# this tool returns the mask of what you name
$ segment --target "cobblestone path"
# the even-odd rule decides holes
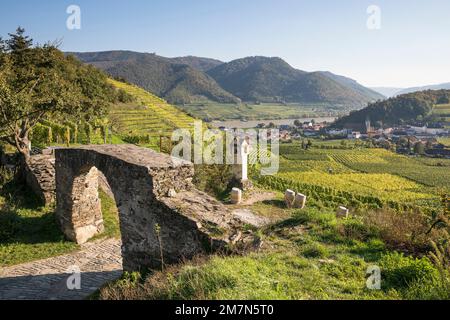
[[[0,268],[0,300],[8,299],[13,300],[83,300],[107,282],[119,278],[122,272],[121,242],[116,239],[109,239],[96,241],[82,245],[81,250],[74,253],[37,261],[4,268]],[[81,289],[68,290],[67,282],[76,287],[76,268],[79,268]]]

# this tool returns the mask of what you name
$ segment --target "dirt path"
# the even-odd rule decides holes
[[[94,242],[83,245],[80,251],[65,255],[18,265],[0,269],[0,300],[4,299],[15,300],[51,300],[55,299],[70,300],[78,300],[83,299],[94,292],[105,283],[116,279],[120,277],[122,273],[122,268],[121,245],[120,240],[114,239],[109,239]],[[81,289],[69,290],[67,284],[68,280],[73,280],[76,276],[69,270],[77,270],[73,267],[79,268]],[[71,281],[72,285],[77,281]]]
[[[272,200],[276,198],[276,194],[272,192],[266,192],[258,191],[250,194],[250,196],[241,203],[241,205],[246,206],[250,206],[256,203],[265,201],[270,200]]]

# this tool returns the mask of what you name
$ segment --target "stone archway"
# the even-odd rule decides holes
[[[174,263],[202,252],[224,248],[229,242],[236,242],[240,223],[234,219],[232,214],[219,202],[193,187],[192,180],[194,172],[192,163],[180,160],[146,149],[130,145],[101,145],[70,149],[56,149],[55,154],[57,217],[64,233],[68,239],[82,243],[103,230],[103,223],[98,195],[98,173],[102,171],[118,207],[122,242],[123,266],[125,270],[138,270],[142,267],[159,268],[163,259],[166,264]]]

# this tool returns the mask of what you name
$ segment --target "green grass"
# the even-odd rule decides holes
[[[221,120],[237,120],[241,119],[254,120],[266,120],[289,119],[337,116],[344,111],[327,105],[319,104],[286,104],[288,105],[263,103],[258,105],[252,104],[231,104],[209,103],[202,103],[200,104],[190,104],[177,106],[181,109],[193,116],[200,119]]]
[[[64,254],[79,249],[75,243],[65,241],[64,237],[58,226],[54,212],[54,208],[49,207],[45,208],[39,206],[39,201],[34,197],[29,195],[33,194],[28,190],[22,188],[15,192],[14,196],[9,201],[7,195],[0,196],[0,266],[8,266],[17,264]]]
[[[9,184],[5,188],[0,196],[0,267],[4,267],[60,255],[69,253],[79,249],[78,245],[72,242],[66,241],[55,218],[54,207],[41,207],[38,200],[33,196],[31,191],[25,188]],[[102,201],[102,209],[105,226],[105,232],[94,239],[120,236],[120,233],[117,214],[117,210],[113,201],[100,191],[100,197]]]
[[[101,202],[102,214],[104,222],[104,226],[105,228],[104,232],[94,237],[91,241],[104,238],[120,238],[121,235],[120,230],[120,226],[118,212],[115,201],[111,198],[103,191],[99,188],[99,197]]]
[[[272,299],[286,300],[320,299],[383,299],[446,298],[449,294],[437,289],[446,287],[435,282],[437,269],[425,258],[412,258],[388,251],[380,238],[360,221],[355,219],[337,220],[333,212],[308,208],[291,212],[291,216],[259,232],[265,245],[262,250],[242,256],[213,256],[207,260],[191,261],[145,277],[126,277],[103,288],[99,295],[100,299],[116,298],[121,299],[235,299],[249,300]],[[386,281],[382,282],[382,290],[369,290],[366,286],[366,272],[369,266],[379,265],[386,274]]]

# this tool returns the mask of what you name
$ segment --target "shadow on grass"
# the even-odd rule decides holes
[[[272,199],[274,200],[266,200],[262,201],[263,204],[272,206],[278,208],[282,209],[286,209],[286,205],[284,201],[282,200]]]
[[[8,244],[12,243],[27,244],[33,244],[53,242],[60,242],[64,240],[64,237],[58,226],[53,208],[42,206],[41,200],[27,187],[14,181],[12,181],[3,185],[0,195],[3,199],[3,203],[0,206],[0,244]]]

